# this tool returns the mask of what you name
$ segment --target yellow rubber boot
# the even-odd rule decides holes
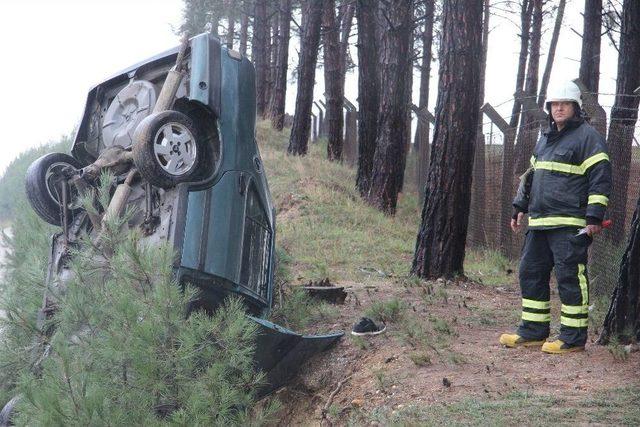
[[[542,351],[549,354],[562,354],[571,352],[575,352],[584,351],[584,346],[580,346],[570,347],[566,345],[562,340],[556,340],[552,342],[545,342],[542,347]]]
[[[546,340],[527,340],[516,334],[502,334],[499,340],[501,344],[507,347],[512,348],[521,347],[538,346],[543,344]]]

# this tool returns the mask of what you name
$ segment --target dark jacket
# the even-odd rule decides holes
[[[603,220],[611,189],[611,167],[604,138],[589,124],[580,119],[573,119],[559,132],[553,123],[548,132],[543,133],[536,146],[531,161],[532,171],[523,181],[513,204],[516,211],[529,212],[529,228],[546,229],[569,226],[583,227],[587,224],[600,224]]]

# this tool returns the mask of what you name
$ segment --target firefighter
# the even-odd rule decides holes
[[[550,126],[537,143],[531,158],[531,166],[521,179],[521,183],[513,203],[514,209],[511,227],[514,232],[522,230],[524,214],[529,214],[529,219],[519,269],[519,276],[522,298],[522,317],[517,333],[500,335],[500,343],[508,347],[541,346],[542,352],[558,354],[584,350],[587,337],[589,298],[587,270],[587,251],[594,235],[600,232],[611,189],[611,168],[604,138],[582,118],[581,109],[582,105],[580,89],[571,81],[549,90],[544,109],[549,113]],[[554,268],[561,302],[560,335],[556,341],[547,341],[550,330],[550,273]]]

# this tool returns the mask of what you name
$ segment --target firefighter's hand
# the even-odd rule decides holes
[[[602,226],[598,225],[587,225],[586,228],[586,234],[592,237],[593,236],[596,234],[600,233],[602,230]]]
[[[523,226],[523,222],[524,214],[523,212],[519,212],[516,219],[512,218],[511,221],[511,228],[514,233],[516,233],[522,230]]]

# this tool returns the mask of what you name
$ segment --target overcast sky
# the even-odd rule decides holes
[[[181,0],[0,0],[0,53],[3,57],[0,72],[2,93],[0,105],[0,124],[4,139],[1,143],[0,174],[15,156],[29,147],[59,139],[61,135],[70,133],[79,120],[89,88],[119,70],[178,44],[174,30],[180,23],[183,4]],[[506,20],[495,17],[491,23],[485,100],[495,105],[502,104],[498,111],[505,116],[509,114],[514,87],[519,43],[516,26]],[[569,0],[554,67],[553,80],[565,80],[577,77],[579,65],[581,38],[570,29],[581,32],[584,0]],[[601,93],[614,93],[618,54],[603,37],[601,68]],[[353,72],[347,76],[346,96],[355,103],[357,96],[357,75]],[[552,22],[547,20],[547,29],[543,41],[540,73],[544,66]],[[437,86],[437,63],[432,67],[431,106],[435,105]],[[287,96],[287,111],[293,113],[296,86],[290,86]],[[323,93],[323,74],[319,69],[316,78],[316,98]],[[297,44],[294,40],[291,45],[290,66],[295,65]],[[414,95],[416,102],[420,75],[415,71]],[[612,105],[612,97],[605,97],[600,100],[605,105]],[[352,48],[352,56],[357,60],[356,49]]]

